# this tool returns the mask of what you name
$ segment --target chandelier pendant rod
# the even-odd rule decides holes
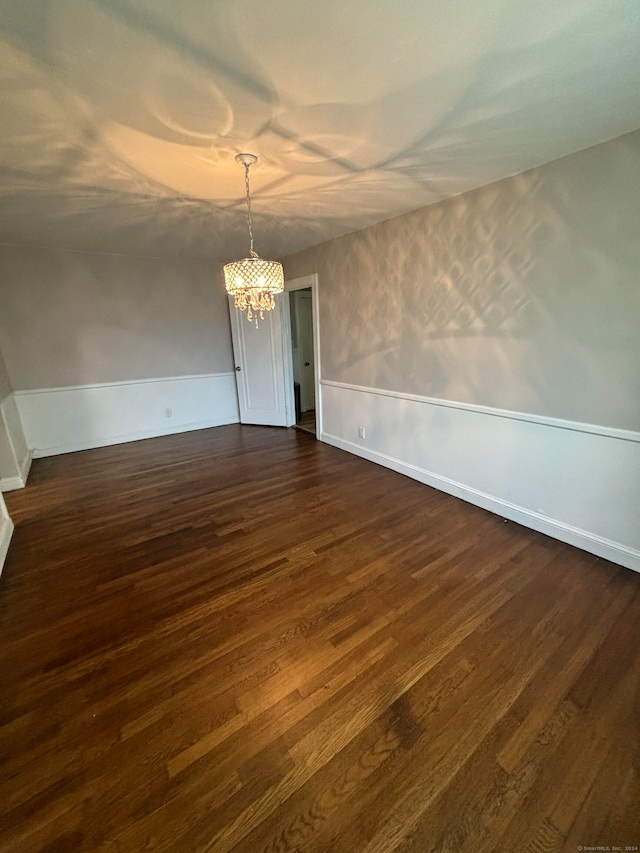
[[[247,207],[247,221],[250,240],[250,257],[258,257],[254,250],[254,241],[252,227],[252,213],[250,193],[249,173],[250,163],[246,162],[244,163],[245,173],[246,199]]]

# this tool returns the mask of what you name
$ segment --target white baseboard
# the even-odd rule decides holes
[[[28,476],[32,462],[32,453],[28,450],[22,461],[18,466],[19,473],[15,476],[11,477],[5,477],[0,480],[0,492],[8,492],[26,487]]]
[[[42,449],[34,449],[33,458],[41,458],[73,452],[104,447],[141,440],[209,428],[239,422],[239,417],[231,420],[226,416],[220,420],[216,419],[187,424],[181,424],[171,429],[144,430],[112,436],[92,439],[85,441],[75,442]]]
[[[16,402],[33,457],[38,458],[239,422],[235,377],[234,373],[225,373],[71,387],[15,392]]]
[[[640,572],[640,550],[632,549],[585,531],[479,491],[412,465],[409,465],[382,453],[370,450],[327,433],[322,433],[321,440],[335,447],[347,451],[466,501],[503,517],[636,571]]]
[[[503,412],[479,411],[461,407],[446,407],[428,400],[378,393],[373,389],[350,387],[336,383],[323,383],[323,432],[319,438],[324,441],[531,528],[636,571],[640,571],[640,527],[637,520],[640,503],[640,444],[635,433],[618,434],[589,425],[535,422],[527,418],[510,418]],[[358,427],[365,427],[366,441],[358,439]]]
[[[0,479],[0,491],[4,493],[24,488],[26,484],[26,480],[18,476],[13,477],[7,477]]]
[[[2,571],[6,557],[13,532],[14,526],[10,518],[6,517],[0,516],[0,575]]]

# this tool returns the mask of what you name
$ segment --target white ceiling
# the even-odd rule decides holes
[[[0,240],[111,252],[229,259],[246,252],[243,169],[233,160],[236,153],[249,150],[261,158],[251,172],[257,251],[267,257],[279,256],[518,172],[640,127],[640,2],[632,0],[3,0],[0,10]]]

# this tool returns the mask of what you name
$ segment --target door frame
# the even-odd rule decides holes
[[[285,292],[311,288],[312,298],[312,320],[314,363],[314,369],[316,433],[316,439],[321,441],[322,429],[321,365],[320,358],[320,339],[318,277],[317,273],[291,279],[285,281]],[[288,300],[283,316],[283,321],[286,317],[286,322],[283,322],[283,347],[288,348],[288,358],[285,358],[285,398],[287,402],[287,408],[291,407],[295,410],[293,398],[294,387],[291,334],[291,325]]]

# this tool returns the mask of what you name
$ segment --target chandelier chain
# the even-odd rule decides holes
[[[246,189],[247,211],[247,221],[250,240],[250,257],[258,257],[254,250],[254,243],[252,227],[252,212],[250,195],[249,172],[250,164],[245,162],[245,183]]]

